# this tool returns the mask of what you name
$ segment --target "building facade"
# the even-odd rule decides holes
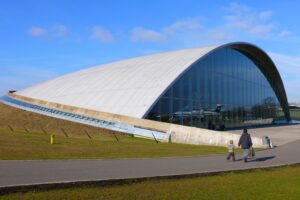
[[[238,42],[223,45],[211,46],[155,54],[101,65],[62,76],[16,92],[17,95],[65,105],[75,106],[80,108],[122,115],[190,126],[212,129],[220,129],[272,123],[278,120],[290,120],[286,93],[281,78],[273,62],[265,52],[251,44]]]
[[[285,118],[284,113],[280,112],[282,108],[278,99],[271,85],[261,70],[262,63],[258,60],[256,61],[241,51],[229,47],[225,47],[217,50],[197,61],[174,82],[157,101],[151,110],[147,113],[146,118],[159,121],[197,127],[213,129],[222,129],[226,128],[271,123],[277,120],[281,120]]]

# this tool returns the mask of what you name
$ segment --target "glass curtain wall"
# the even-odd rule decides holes
[[[259,68],[259,63],[255,63],[244,54],[236,50],[229,48],[223,48],[208,55],[201,59],[185,72],[161,97],[156,103],[148,114],[146,118],[159,121],[197,127],[212,129],[223,129],[228,128],[272,123],[274,120],[284,118],[283,112],[278,112],[281,108],[277,98],[269,83]]]

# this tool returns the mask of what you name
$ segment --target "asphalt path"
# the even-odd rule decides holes
[[[300,163],[300,139],[293,142],[273,149],[260,151],[256,152],[256,158],[246,163],[242,162],[240,153],[236,156],[238,161],[226,161],[226,155],[203,156],[183,157],[152,158],[144,159],[122,159],[100,160],[0,160],[0,189],[10,186],[18,186],[57,183],[63,183],[83,181],[95,181],[138,178],[182,175],[208,173],[208,172],[229,171],[287,165]]]

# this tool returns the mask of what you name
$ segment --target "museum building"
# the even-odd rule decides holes
[[[286,93],[279,73],[271,59],[264,51],[252,44],[239,42],[209,46],[153,54],[100,65],[75,72],[17,91],[15,95],[24,97],[97,111],[137,118],[141,118],[181,125],[220,130],[231,128],[274,123],[283,120],[290,120]]]

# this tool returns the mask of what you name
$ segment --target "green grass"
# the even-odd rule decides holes
[[[298,119],[299,121],[300,117],[300,110],[299,109],[297,110],[290,110],[290,115],[292,119],[296,119],[297,120]]]
[[[0,199],[20,199],[24,200],[47,199],[71,199],[78,200],[85,199],[126,200],[144,199],[159,200],[180,200],[184,199],[193,200],[205,199],[214,200],[226,199],[247,200],[280,200],[293,199],[298,200],[300,197],[300,166],[295,167],[286,167],[268,170],[259,170],[250,172],[230,173],[225,173],[214,176],[207,176],[194,178],[176,179],[155,180],[138,183],[133,183],[124,185],[102,186],[93,186],[77,187],[65,189],[56,189],[44,191],[37,191],[11,194],[0,197]]]
[[[290,115],[291,119],[296,120],[300,120],[300,109],[290,109],[289,112],[290,110]],[[282,116],[284,115],[283,111],[278,111],[278,114]]]
[[[131,158],[146,158],[157,157],[205,155],[226,153],[226,148],[222,147],[199,145],[187,145],[181,144],[157,143],[153,140],[135,138],[116,132],[59,119],[49,117],[11,107],[0,103],[0,159],[90,159]],[[50,134],[55,134],[55,144],[50,145]],[[64,136],[62,129],[66,132],[69,137]],[[114,135],[118,137],[120,141],[118,143]],[[93,138],[89,139],[86,131]],[[13,131],[10,130],[9,126],[13,128]]]
[[[69,137],[65,137],[62,133],[55,135],[54,144],[50,145],[50,135],[39,132],[28,133],[20,130],[16,130],[13,132],[8,129],[0,129],[0,159],[4,160],[11,159],[91,159],[130,158],[145,158],[156,157],[179,156],[205,155],[226,153],[226,148],[222,147],[199,145],[189,145],[170,143],[157,143],[153,140],[138,138],[134,138],[124,135],[116,134],[120,142],[118,142],[113,135],[102,135],[104,134],[93,135],[93,139],[89,139],[86,135],[73,135],[69,132]]]

